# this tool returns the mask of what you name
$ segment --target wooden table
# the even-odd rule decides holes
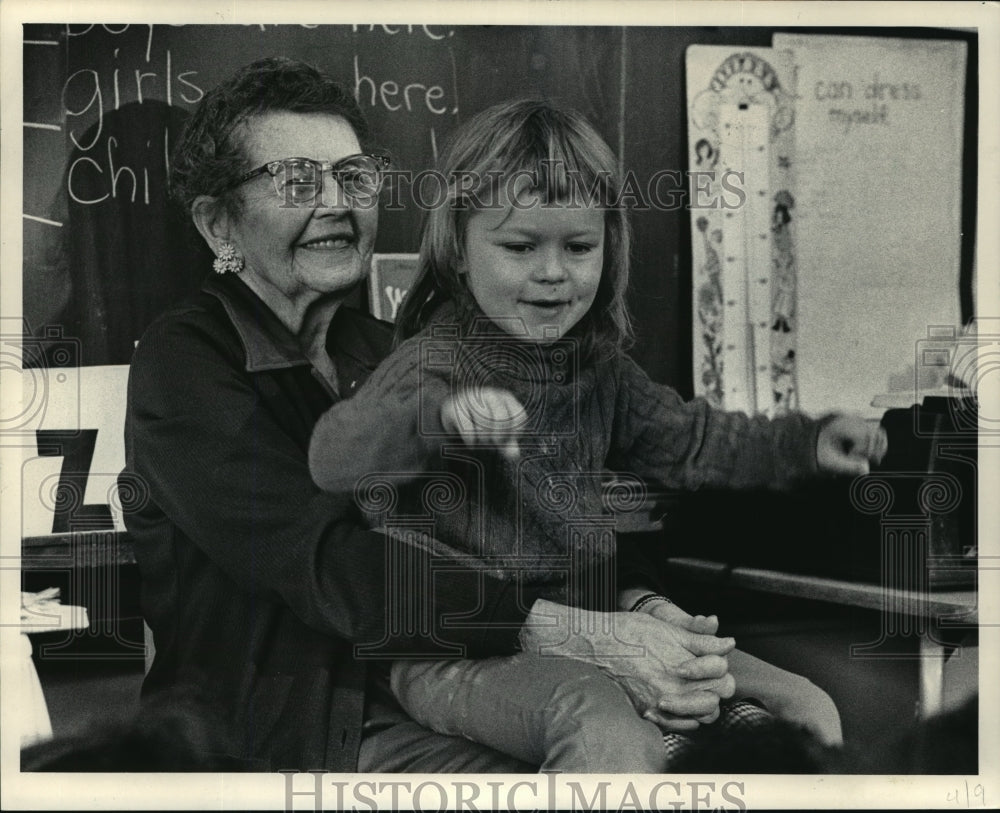
[[[720,562],[690,558],[670,558],[668,562],[671,573],[694,581],[791,597],[882,611],[886,619],[903,619],[894,628],[917,635],[920,641],[920,714],[925,718],[941,711],[945,692],[945,662],[951,645],[935,637],[935,622],[939,629],[965,630],[978,624],[978,595],[976,589],[947,591],[905,590],[875,584],[749,567],[732,567]],[[852,645],[852,655],[861,656],[877,647],[880,641]]]

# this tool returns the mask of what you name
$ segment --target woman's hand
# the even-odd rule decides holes
[[[519,452],[516,433],[526,422],[527,416],[519,400],[510,391],[489,387],[464,389],[446,398],[441,406],[441,421],[446,431],[460,436],[466,445],[495,445],[503,455],[511,459],[516,459]]]
[[[817,442],[817,462],[820,469],[835,474],[864,475],[869,473],[871,463],[881,462],[888,448],[887,434],[877,421],[869,421],[856,416],[840,415],[833,418],[821,428]]]
[[[642,600],[641,607],[634,611],[645,613],[666,623],[675,625],[694,633],[716,636],[719,626],[718,616],[690,615],[666,597],[654,594],[639,587],[621,591],[619,595],[619,607],[624,610],[633,607],[637,601]],[[696,728],[698,724],[714,722],[718,715],[718,707],[711,714],[698,718],[679,717],[660,711],[647,710],[643,716],[660,726],[663,731],[680,731]]]
[[[520,632],[522,648],[539,654],[574,658],[595,664],[621,685],[629,695],[637,710],[669,731],[682,731],[697,728],[700,720],[709,721],[717,718],[720,699],[731,697],[736,687],[728,671],[727,655],[735,646],[734,639],[693,632],[672,622],[665,622],[644,613],[598,613],[537,600]]]

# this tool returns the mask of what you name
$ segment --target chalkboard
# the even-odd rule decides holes
[[[128,364],[135,341],[149,321],[171,301],[197,285],[210,265],[210,257],[190,229],[185,215],[166,206],[169,153],[191,111],[207,91],[239,67],[265,55],[284,55],[304,59],[331,73],[354,91],[381,144],[393,154],[395,167],[416,172],[432,167],[444,141],[463,116],[515,94],[549,96],[583,111],[613,145],[619,141],[620,30],[359,25],[355,26],[191,26],[31,25],[25,27],[25,316],[37,336],[43,325],[57,324],[80,341],[81,365]],[[383,206],[377,250],[382,253],[416,252],[421,214],[418,206]]]

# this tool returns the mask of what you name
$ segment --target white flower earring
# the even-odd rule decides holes
[[[238,274],[243,271],[245,263],[244,258],[237,252],[235,247],[232,243],[225,241],[220,244],[218,248],[218,256],[213,262],[213,267],[216,273],[221,274],[231,273]]]

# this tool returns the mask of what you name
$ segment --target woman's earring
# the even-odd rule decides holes
[[[238,254],[234,245],[228,242],[224,242],[219,245],[217,258],[213,262],[213,267],[216,273],[221,274],[231,273],[238,274],[243,271],[245,263],[244,257]]]

